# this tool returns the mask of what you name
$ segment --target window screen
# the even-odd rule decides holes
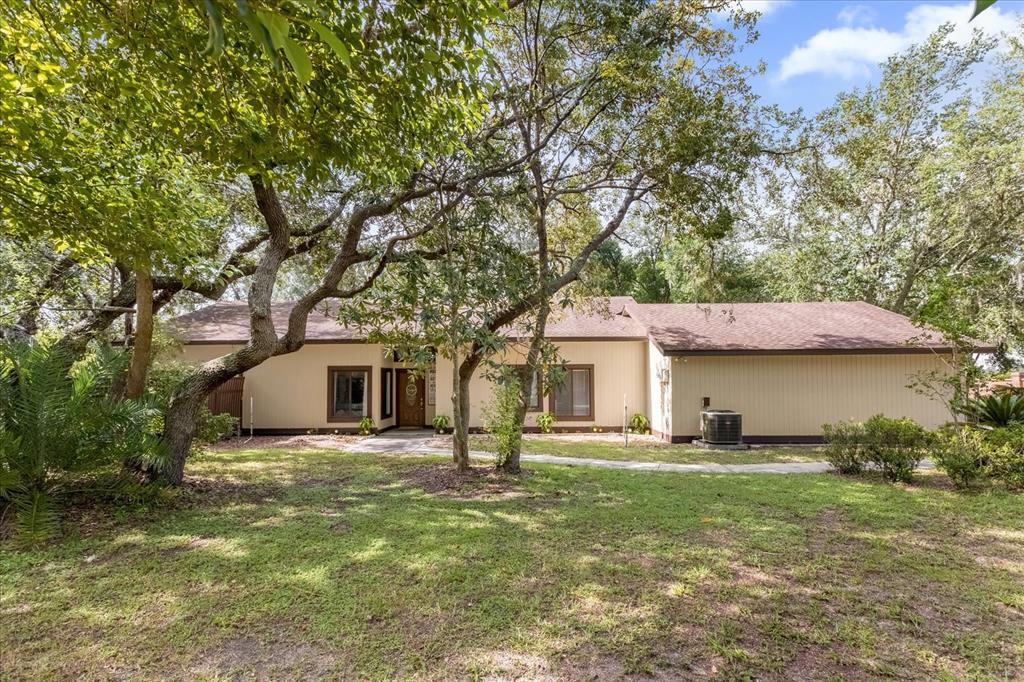
[[[329,373],[329,379],[330,399],[328,417],[330,421],[357,421],[364,416],[369,416],[369,398],[370,394],[369,377],[369,372],[367,368],[330,368]]]
[[[593,367],[569,366],[564,380],[554,393],[552,400],[552,412],[559,418],[567,419],[588,420],[593,418]]]

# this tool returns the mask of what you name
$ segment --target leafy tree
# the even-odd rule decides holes
[[[645,2],[618,3],[569,2],[523,3],[494,25],[488,76],[498,86],[478,144],[466,144],[476,158],[504,159],[511,172],[471,187],[456,184],[449,193],[463,197],[466,211],[453,213],[452,231],[473,235],[462,244],[479,244],[479,253],[451,250],[407,279],[409,294],[388,296],[406,302],[398,310],[420,330],[423,339],[456,364],[453,393],[454,460],[461,469],[468,466],[469,381],[478,369],[510,349],[509,333],[514,332],[528,367],[520,398],[520,424],[534,373],[552,355],[543,340],[547,318],[567,287],[578,283],[591,259],[628,218],[643,207],[666,220],[683,216],[690,221],[708,220],[719,213],[750,153],[751,138],[739,123],[747,93],[743,72],[728,61],[733,39],[728,30],[711,28],[710,10]],[[504,460],[507,471],[519,469],[518,443]],[[747,26],[752,17],[739,18]]]
[[[763,300],[765,283],[741,244],[725,235],[708,237],[692,232],[676,236],[667,250],[662,265],[671,293],[671,301],[679,303],[699,303],[714,302],[719,303],[755,302]]]
[[[479,48],[484,23],[496,10],[487,0],[456,3],[371,5],[349,2],[299,6],[273,3],[251,8],[239,2],[239,17],[252,31],[233,31],[222,41],[209,20],[220,4],[164,3],[137,5],[42,2],[4,8],[3,149],[17,151],[0,158],[0,196],[19,202],[28,210],[4,212],[4,232],[32,239],[42,235],[93,258],[125,258],[123,281],[108,303],[69,329],[66,346],[78,348],[135,302],[139,280],[152,272],[154,309],[186,290],[216,298],[234,281],[247,277],[252,339],[243,349],[204,365],[184,380],[168,409],[164,432],[172,453],[169,480],[179,482],[204,395],[228,378],[273,356],[302,347],[307,314],[317,303],[363,290],[410,235],[382,230],[366,235],[366,226],[436,191],[437,182],[419,175],[426,157],[449,148],[465,125],[477,119],[480,102],[473,85],[483,54]],[[162,212],[145,210],[138,221],[128,212],[86,221],[71,212],[52,221],[50,196],[67,206],[118,208],[123,192],[112,202],[95,202],[91,188],[126,187],[132,196],[147,197],[150,186],[165,189],[169,172],[193,174],[216,190],[245,176],[259,222],[233,236],[226,256],[209,246],[223,239],[164,224]],[[269,305],[283,262],[324,245],[335,250],[321,279],[301,297],[281,336],[269,316]],[[200,255],[198,270],[157,271],[158,266],[142,256]],[[318,220],[294,228],[286,208],[296,203],[321,209]],[[167,209],[190,206],[194,196],[167,193]],[[361,271],[371,279],[348,289],[343,281]],[[70,182],[56,182],[39,168],[58,168]],[[215,45],[203,56],[202,40],[213,31]],[[181,224],[192,228],[195,216],[185,214]],[[124,255],[111,249],[118,243],[130,247]],[[341,186],[330,203],[320,197]],[[37,92],[34,83],[57,83]],[[281,53],[292,68],[281,69]],[[178,236],[184,246],[169,248]]]
[[[1020,137],[1024,124],[1020,104],[1022,57],[1019,39],[1011,39],[1011,51],[996,62],[994,75],[980,86],[971,87],[971,75],[994,43],[979,36],[964,46],[950,40],[951,26],[943,26],[926,41],[886,61],[879,85],[840,95],[836,103],[807,126],[784,165],[761,177],[743,216],[754,239],[764,247],[754,266],[765,275],[765,298],[783,300],[864,300],[960,334],[999,339],[1009,347],[1021,347],[1021,312],[1024,295],[1021,279],[1024,199]]]

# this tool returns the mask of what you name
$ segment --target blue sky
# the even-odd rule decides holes
[[[758,28],[760,36],[755,43],[745,46],[740,58],[745,63],[766,62],[767,72],[753,81],[755,89],[767,103],[775,103],[788,110],[802,107],[808,113],[815,113],[830,104],[838,92],[876,81],[878,76],[877,64],[891,54],[921,40],[943,22],[953,22],[957,28],[953,37],[965,41],[975,27],[996,35],[1003,31],[1017,31],[1024,12],[1024,0],[1001,0],[968,24],[974,1],[911,0],[738,0],[745,8],[761,12]]]

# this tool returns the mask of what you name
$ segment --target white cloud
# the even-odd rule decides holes
[[[795,48],[783,59],[776,79],[781,82],[800,75],[815,73],[849,79],[868,76],[877,64],[893,54],[925,39],[943,23],[952,23],[955,27],[950,38],[961,43],[967,42],[976,28],[992,35],[1015,31],[1021,14],[1004,10],[997,4],[980,15],[972,22],[968,22],[973,10],[973,3],[952,5],[917,5],[906,14],[904,25],[898,32],[880,28],[847,26],[819,31],[805,43]]]
[[[843,25],[850,26],[858,24],[871,24],[876,19],[877,15],[874,9],[862,4],[846,5],[838,14],[837,18]]]

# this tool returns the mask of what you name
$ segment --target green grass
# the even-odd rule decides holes
[[[746,450],[708,450],[685,444],[670,444],[648,438],[633,440],[627,448],[622,442],[611,442],[605,437],[590,438],[586,436],[576,440],[562,436],[528,436],[523,439],[522,451],[526,453],[612,460],[628,460],[648,462],[740,464],[821,461],[825,459],[820,447],[783,446],[759,447]],[[493,439],[486,436],[471,437],[471,448],[486,451],[494,451]]]
[[[701,475],[540,466],[521,480],[490,475],[459,478],[443,460],[312,451],[223,451],[190,463],[188,486],[168,507],[115,511],[105,508],[75,510],[61,541],[33,552],[0,547],[0,665],[5,679],[484,678],[608,679],[628,674],[729,679],[1020,679],[1024,668],[1024,499],[993,490],[968,496],[951,491],[935,473],[906,488],[830,475]]]

